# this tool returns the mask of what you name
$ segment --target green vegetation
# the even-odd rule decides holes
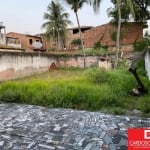
[[[76,46],[81,45],[81,39],[79,38],[77,39],[73,39],[71,42],[71,44]]]
[[[144,51],[145,51],[148,46],[149,46],[150,42],[150,40],[149,40],[145,38],[146,39],[142,39],[144,40],[140,42],[135,42],[134,45],[134,50],[139,52]]]
[[[94,44],[94,49],[98,50],[99,49],[101,48],[101,45],[99,41],[95,43]]]
[[[126,37],[126,31],[122,29],[120,32],[120,40],[121,40]],[[111,34],[111,39],[114,41],[116,41],[117,36],[117,32],[115,31],[114,30]]]
[[[106,46],[106,48],[102,48],[102,47],[98,49],[93,49],[95,48],[91,49],[93,48],[85,49],[85,52],[86,56],[91,55],[91,56],[94,55],[101,55],[110,54],[114,54],[114,52],[112,51],[108,51]],[[78,50],[73,53],[76,55],[82,55],[82,51],[80,50]]]
[[[97,68],[93,68],[85,70],[77,69],[71,69],[63,69],[45,73],[46,74],[36,75],[32,77],[25,78],[12,81],[7,81],[0,84],[0,101],[9,102],[23,103],[27,104],[40,105],[48,107],[56,107],[69,108],[91,110],[109,110],[109,112],[117,114],[123,114],[126,110],[130,110],[137,109],[142,111],[144,115],[150,115],[150,104],[149,106],[150,98],[150,93],[144,96],[136,97],[132,96],[131,93],[132,88],[136,87],[136,82],[134,78],[131,73],[126,70],[121,70],[121,69],[109,71]],[[146,77],[142,76],[141,78],[145,85],[150,91],[150,83]]]
[[[56,52],[57,50],[57,48],[56,47],[52,47],[47,50],[50,52]]]

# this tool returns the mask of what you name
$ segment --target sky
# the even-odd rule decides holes
[[[35,34],[39,33],[44,32],[43,28],[41,31],[41,27],[44,22],[46,22],[47,21],[43,19],[43,13],[47,11],[47,7],[50,2],[50,0],[1,0],[0,7],[0,22],[4,22],[3,23],[6,27],[6,32],[16,32],[28,34]],[[111,7],[111,3],[107,0],[103,0],[100,10],[97,14],[94,13],[92,7],[85,5],[84,5],[83,9],[78,12],[80,23],[82,25],[93,26],[97,26],[108,22],[109,20],[106,14],[107,7]],[[63,3],[62,3],[65,9],[70,15],[69,19],[73,22],[72,26],[76,27],[77,26],[76,19],[74,12],[71,10],[69,6]],[[62,0],[56,0],[62,2],[64,1]]]
[[[44,29],[41,29],[42,24],[47,21],[43,19],[43,16],[46,11],[47,13],[47,7],[51,0],[1,0],[0,9],[0,22],[3,22],[4,26],[6,26],[6,32],[14,32],[26,34],[32,34],[32,35],[45,32],[44,31]],[[112,7],[112,3],[108,0],[103,0],[101,4],[99,12],[96,15],[93,11],[93,8],[89,6],[85,5],[83,7],[78,13],[79,17],[80,25],[92,26],[96,26],[104,24],[109,22],[111,18],[108,18],[107,13],[107,9],[111,7]],[[56,0],[59,2],[63,5],[65,9],[70,15],[69,19],[73,22],[73,27],[77,27],[77,23],[76,18],[74,13],[70,8],[69,6],[64,3],[64,0]]]

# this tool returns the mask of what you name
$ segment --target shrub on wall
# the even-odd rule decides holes
[[[94,49],[100,49],[101,47],[101,45],[99,41],[95,43],[94,44]]]
[[[120,40],[121,40],[126,37],[126,31],[125,30],[121,30],[120,35]],[[116,41],[117,33],[116,31],[112,32],[110,35],[112,40],[115,41]]]
[[[57,51],[57,48],[56,47],[52,47],[47,50],[49,51],[53,51],[51,52]]]
[[[71,44],[77,46],[77,45],[81,45],[81,39],[73,39],[71,42]]]
[[[22,52],[26,52],[26,49],[24,48],[23,47]]]
[[[142,40],[144,41],[139,42],[135,42],[134,45],[134,50],[136,51],[140,51],[138,52],[143,51],[150,45],[150,41],[147,39]]]

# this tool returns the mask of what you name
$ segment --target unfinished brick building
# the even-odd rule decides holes
[[[113,35],[117,33],[117,26],[111,23],[108,23],[103,25],[91,28],[91,29],[84,32],[84,43],[86,48],[90,48],[94,47],[94,44],[98,42],[99,42],[101,46],[105,46],[109,47],[109,50],[114,50],[115,48],[115,43],[116,45],[115,39]],[[122,24],[120,40],[120,45],[121,45],[120,49],[123,51],[129,51],[133,49],[133,44],[136,42],[142,41],[143,39],[143,30],[144,26],[140,23],[126,23]]]
[[[117,32],[117,26],[111,23],[110,23],[95,27],[89,26],[81,26],[82,36],[84,43],[85,48],[93,48],[95,43],[99,42],[101,46],[107,46],[111,51],[115,50],[115,46],[116,44],[114,36]],[[44,38],[44,34],[30,35],[23,34],[11,32],[7,34],[7,37],[11,38],[11,37],[15,39],[15,38],[20,40],[21,44],[21,48],[25,49],[27,51],[25,52],[38,51],[43,51],[41,52],[47,51],[52,48],[54,47],[54,42],[51,38],[51,40],[47,40]],[[143,30],[145,26],[140,23],[122,23],[121,33],[120,40],[120,50],[123,51],[129,51],[133,50],[133,45],[135,42],[139,42],[143,40]],[[72,40],[80,38],[79,37],[79,31],[78,27],[74,27],[72,28],[68,28],[66,39],[63,44],[67,49],[78,49],[78,48],[71,45]],[[43,45],[42,46],[41,48],[37,48],[33,46],[34,41],[35,42],[39,42]]]
[[[71,42],[75,39],[79,39],[79,31],[78,27],[71,27],[73,28],[68,28],[67,33],[66,40],[65,44],[67,49],[70,49],[75,48],[72,44],[71,46]],[[92,26],[81,26],[82,37],[84,40],[84,33],[92,28]]]

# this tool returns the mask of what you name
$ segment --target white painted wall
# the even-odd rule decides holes
[[[22,48],[21,43],[20,44],[12,43],[7,43],[7,47],[8,46],[16,48]]]
[[[149,48],[145,54],[145,67],[147,74],[147,75],[150,81],[150,50]]]

